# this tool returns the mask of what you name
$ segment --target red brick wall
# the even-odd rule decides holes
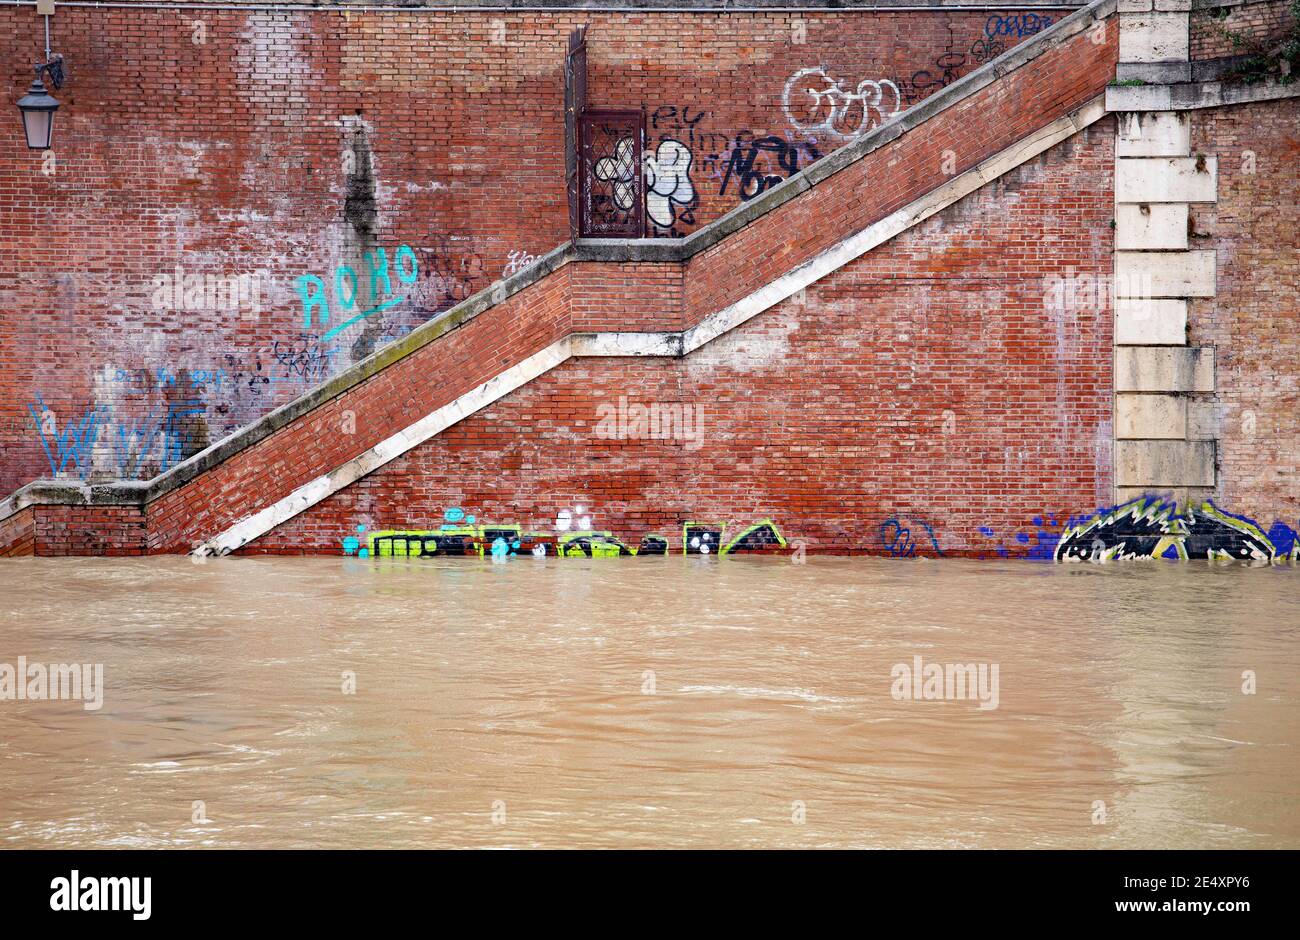
[[[1194,10],[1191,19],[1191,57],[1194,61],[1249,54],[1255,51],[1251,43],[1261,43],[1270,48],[1287,31],[1294,26],[1294,17],[1291,13],[1291,0],[1266,0],[1236,5]],[[1234,35],[1246,39],[1245,43],[1234,41]]]
[[[68,82],[61,91],[52,166],[23,148],[16,132],[0,136],[0,354],[0,494],[57,469],[85,479],[148,477],[256,418],[568,237],[563,177],[561,68],[566,35],[575,24],[589,23],[592,105],[646,107],[653,143],[670,134],[691,146],[699,203],[675,229],[686,233],[740,203],[736,180],[725,172],[739,140],[743,158],[756,138],[775,137],[799,154],[798,167],[847,140],[832,131],[794,125],[782,107],[785,85],[799,70],[819,68],[851,89],[864,79],[891,79],[914,101],[969,72],[1000,45],[1008,48],[1029,33],[1009,7],[1001,29],[986,11],[623,14],[569,11],[549,13],[153,10],[61,7],[53,20],[53,47],[67,58]],[[392,255],[401,243],[414,247],[422,270],[404,303],[325,342],[320,323],[306,330],[293,282],[305,273],[331,280],[337,264],[363,268],[362,252],[378,245]],[[186,275],[256,276],[261,302],[236,309],[185,309],[164,297],[155,305],[155,277],[179,267]],[[14,98],[30,80],[29,63],[40,55],[40,20],[30,8],[0,8],[0,53]],[[1023,103],[1005,98],[982,117],[987,121],[1013,120]],[[753,168],[760,178],[780,167],[775,150],[760,150]]]
[[[141,555],[146,553],[145,516],[138,508],[110,506],[75,507],[59,506],[35,506],[36,554],[57,556],[68,555],[97,555],[104,556]]]
[[[682,307],[676,316],[661,313],[675,264],[614,265],[570,264],[389,368],[150,505],[150,550],[184,551],[322,475],[575,329],[672,328],[691,325],[827,247],[949,179],[943,149],[955,148],[957,169],[968,167],[1101,92],[1114,67],[1115,37],[1112,29],[1109,44],[1097,44],[1086,33],[931,119],[924,127],[849,167],[703,253],[687,265]],[[975,116],[1006,108],[1003,119],[975,124]],[[1028,241],[1039,241],[1041,233],[1030,219],[1021,236]],[[592,304],[590,294],[605,277],[602,303]],[[991,250],[983,262],[996,270],[997,254]],[[1069,194],[1065,200],[1087,200],[1086,194]]]
[[[146,526],[144,514],[136,507],[98,506],[34,505],[26,508],[0,522],[0,557],[29,555],[54,556],[85,555],[100,556],[143,555],[146,550]]]
[[[1217,298],[1193,302],[1189,315],[1189,343],[1216,346],[1217,392],[1207,404],[1194,407],[1195,434],[1219,439],[1219,504],[1253,518],[1266,529],[1276,520],[1297,528],[1300,517],[1300,380],[1296,379],[1300,352],[1300,267],[1297,263],[1300,226],[1300,106],[1294,99],[1194,112],[1192,127],[1194,151],[1218,155],[1218,204],[1197,207],[1194,220],[1196,231],[1208,237],[1195,240],[1217,251]]]
[[[29,507],[0,521],[0,557],[9,557],[31,555],[35,554],[35,535],[34,510]]]
[[[1109,309],[1054,312],[1045,301],[1045,279],[1056,276],[1107,277],[1111,262],[1113,120],[1107,119],[684,359],[579,359],[570,361],[297,517],[247,548],[256,552],[341,551],[342,539],[357,530],[438,528],[448,507],[460,507],[483,523],[513,523],[553,532],[558,512],[585,510],[594,525],[636,546],[643,534],[662,533],[679,552],[684,521],[728,521],[733,534],[745,524],[771,517],[788,540],[802,540],[808,551],[887,553],[905,527],[920,554],[936,555],[929,529],[944,555],[1028,554],[1073,512],[1092,510],[1110,494],[1111,316]],[[698,407],[699,447],[689,440],[608,439],[598,434],[602,405],[616,404],[621,396],[635,404]]]
[[[1114,72],[1118,31],[1111,22],[1108,42],[1096,43],[1088,33],[1075,35],[1064,47],[1034,61],[925,122],[889,146],[870,153],[851,168],[818,184],[814,189],[692,259],[688,269],[686,300],[691,309],[717,310],[772,281],[774,262],[788,269],[830,247],[861,225],[861,220],[882,218],[1052,121],[1098,95]]]

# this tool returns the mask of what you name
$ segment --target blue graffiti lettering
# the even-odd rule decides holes
[[[61,432],[57,430],[54,414],[45,404],[42,396],[38,392],[35,405],[28,405],[52,473],[63,473],[70,462],[75,465],[79,474],[89,469],[90,458],[98,433],[103,414],[98,407],[89,409],[77,424],[68,426]]]
[[[1014,36],[1018,38],[1035,34],[1049,27],[1053,22],[1053,17],[1027,13],[1004,17],[996,15],[990,16],[985,25],[985,32],[988,37],[1009,36]]]

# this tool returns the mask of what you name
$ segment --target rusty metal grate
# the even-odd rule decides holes
[[[643,175],[644,117],[641,111],[590,110],[580,116],[579,127],[580,173],[580,205],[579,234],[583,237],[640,238],[644,227],[644,184]]]
[[[578,126],[580,117],[587,109],[586,26],[580,26],[571,31],[565,61],[564,79],[565,99],[565,147],[566,193],[568,204],[571,239],[579,237],[579,209]]]

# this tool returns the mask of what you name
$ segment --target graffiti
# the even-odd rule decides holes
[[[491,555],[494,559],[506,557],[508,555],[517,554],[521,544],[518,539],[514,539],[507,541],[505,537],[498,536],[491,542]]]
[[[881,546],[893,557],[917,557],[917,538],[922,538],[921,550],[926,551],[931,546],[936,556],[942,558],[943,554],[932,527],[924,521],[910,522],[895,516],[885,519],[879,526]],[[924,529],[924,537],[918,532],[915,539],[913,535],[913,528]],[[928,542],[928,546],[923,543]]]
[[[239,416],[264,412],[267,403],[262,396],[274,397],[281,388],[288,388],[290,394],[297,394],[303,387],[319,383],[336,371],[337,348],[331,344],[323,344],[309,334],[302,334],[295,338],[276,340],[261,349],[245,351],[241,354],[224,354],[224,366],[209,373],[194,370],[189,373],[195,386],[199,386],[207,376],[214,380],[213,388],[223,392],[221,401],[214,405],[215,412],[227,418],[223,423],[225,431],[233,430],[243,423]],[[392,338],[388,333],[380,342]]]
[[[386,344],[402,338],[410,334],[414,329],[414,327],[402,325],[389,328],[380,336],[377,345],[382,346]]]
[[[370,533],[367,540],[368,554],[375,557],[427,557],[437,555],[451,556],[482,555],[481,547],[476,530],[462,532],[454,531],[433,530],[429,531],[385,531]]]
[[[695,225],[699,199],[698,177],[718,180],[720,196],[735,195],[745,202],[787,179],[821,156],[815,138],[801,142],[776,135],[760,136],[747,129],[731,135],[710,130],[707,126],[708,112],[685,105],[661,105],[649,114],[648,139],[653,152],[644,157],[647,214],[658,235],[685,236],[683,228]],[[630,211],[635,194],[635,174],[629,157],[634,148],[629,143],[598,163],[600,180],[615,183],[614,202],[622,211]],[[824,78],[810,81],[812,94],[825,97],[827,115],[834,109],[837,121],[856,120],[860,125],[864,119],[854,104],[858,92],[841,101],[844,94],[827,88],[836,83]],[[869,105],[873,94],[865,86],[859,90]]]
[[[423,322],[472,295],[487,278],[484,261],[474,246],[472,239],[437,235],[431,235],[414,248],[420,262],[419,278],[409,293],[409,310],[418,322]]]
[[[283,367],[285,379],[320,380],[332,373],[337,349],[333,346],[325,347],[317,343],[304,340],[293,342],[282,342],[276,339],[270,349],[271,356]]]
[[[577,506],[574,511],[564,510],[558,513],[554,525],[557,531],[563,532],[571,530],[576,522],[579,530],[589,530],[592,524],[590,516],[585,515],[583,506]]]
[[[199,433],[191,426],[196,416],[204,414],[205,406],[195,393],[187,396],[167,398],[161,417],[154,411],[141,421],[119,422],[115,427],[114,450],[120,478],[134,478],[149,458],[157,456],[160,471],[166,471],[206,444],[206,430]]]
[[[243,407],[256,408],[261,406],[253,402],[241,407],[241,401],[246,394],[250,396],[259,396],[273,380],[269,365],[264,367],[261,352],[250,352],[251,362],[242,362],[238,355],[228,353],[224,355],[225,366],[223,372],[229,379],[230,394],[228,403],[218,406],[218,410],[223,413]]]
[[[360,557],[466,557],[470,556],[504,558],[524,553],[539,557],[553,554],[562,557],[586,556],[591,557],[634,553],[608,533],[580,532],[559,536],[553,533],[524,532],[518,525],[468,526],[447,526],[434,530],[393,530],[373,532],[366,536],[366,545],[362,548],[357,537],[345,539],[344,554],[356,553]]]
[[[486,267],[471,239],[438,235],[427,238],[414,247],[420,263],[418,281],[410,291],[410,311],[421,322],[469,297],[487,280]]]
[[[997,15],[989,16],[985,26],[985,34],[989,37],[996,37],[1003,36],[1020,38],[1033,35],[1051,26],[1054,21],[1052,17],[1029,13],[1025,13],[1005,17]]]
[[[726,195],[731,181],[735,178],[735,188],[741,200],[745,202],[799,172],[801,151],[806,151],[809,164],[822,156],[814,143],[791,143],[778,136],[755,138],[748,132],[741,132],[735,138],[720,189],[720,195]]]
[[[687,225],[695,224],[693,211],[697,201],[690,173],[693,158],[690,149],[676,139],[668,139],[660,142],[654,153],[645,155],[644,175],[646,190],[646,212],[650,220],[660,229],[671,229],[678,220]]]
[[[127,385],[134,391],[145,391],[176,386],[179,376],[164,367],[151,370],[146,368],[127,369],[119,368],[114,370],[111,378],[113,382]],[[211,386],[217,390],[225,383],[229,383],[230,377],[222,366],[212,369],[186,370],[183,375],[195,386]]]
[[[757,137],[749,129],[730,135],[707,130],[705,124],[708,113],[688,106],[664,105],[655,109],[650,116],[650,141],[656,152],[646,158],[647,212],[657,227],[666,228],[670,209],[681,206],[669,222],[672,227],[696,224],[694,212],[698,205],[695,175],[720,180],[719,195],[736,194],[745,202],[798,172],[802,166],[821,157],[815,139],[801,144],[775,135]],[[631,184],[631,168],[620,163],[617,152],[604,169],[606,179],[621,175]],[[815,92],[822,93],[826,82],[813,82]]]
[[[975,62],[981,64],[990,61],[1003,53],[1006,49],[1002,43],[991,37],[986,36],[979,39],[971,46],[970,55]]]
[[[557,553],[562,557],[614,557],[636,555],[635,551],[608,532],[574,532],[562,536],[557,542]]]
[[[445,522],[443,528],[450,527],[445,523],[450,523],[453,526],[462,522],[471,525],[475,522],[475,517],[465,515],[464,510],[459,507],[451,507],[444,511],[444,518]]]
[[[46,405],[42,396],[38,393],[34,404],[28,406],[52,473],[57,474],[68,472],[69,464],[75,466],[79,476],[92,468],[90,458],[99,432],[99,428],[106,416],[99,407],[87,410],[78,423],[67,426],[61,433],[57,428],[57,416]]]
[[[498,529],[477,529],[474,516],[467,516],[458,506],[444,510],[442,526],[433,530],[392,530],[367,533],[366,525],[357,525],[357,536],[348,536],[343,541],[343,554],[361,557],[423,557],[437,555],[465,556],[482,554],[482,538],[489,533],[493,539],[501,534]]]
[[[646,189],[646,213],[652,223],[660,229],[673,229],[677,221],[692,226],[695,222],[693,211],[698,202],[690,173],[693,158],[690,149],[677,140],[670,138],[661,141],[654,152],[645,154],[642,172]],[[596,179],[612,184],[612,199],[615,206],[623,212],[633,211],[637,197],[636,170],[634,163],[635,144],[631,137],[624,137],[616,143],[613,154],[596,161],[593,172]]]
[[[361,539],[365,538],[366,526],[362,524],[356,527],[357,535],[344,538],[343,543],[343,555],[356,555],[359,557],[369,557],[369,545],[361,546]]]
[[[1055,551],[1055,560],[1101,562],[1136,559],[1239,561],[1251,564],[1264,564],[1297,559],[1296,531],[1279,522],[1266,534],[1250,519],[1223,511],[1209,501],[1178,511],[1174,503],[1147,496],[1108,509],[1102,509],[1092,516],[1073,521],[1062,535]]]
[[[699,203],[697,177],[721,179],[727,164],[727,156],[732,140],[730,135],[706,129],[707,112],[684,105],[663,105],[654,109],[649,120],[649,145],[655,148],[653,157],[647,159],[648,212],[660,235],[679,237],[684,235],[683,227],[697,224],[696,212]],[[660,172],[675,154],[671,169],[686,168],[685,183],[669,193],[670,181],[663,179]],[[677,209],[669,227],[662,224],[669,217],[665,209]],[[687,159],[683,160],[678,147],[687,150]]]
[[[839,80],[832,78],[820,67],[802,69],[794,73],[785,85],[782,100],[785,115],[795,129],[806,135],[829,134],[845,139],[851,139],[887,121],[901,110],[902,97],[896,84],[888,79],[860,81],[853,91],[844,91]]]
[[[356,267],[345,263],[337,266],[328,284],[323,277],[308,273],[297,278],[295,286],[302,310],[304,329],[326,328],[317,341],[323,347],[319,350],[303,349],[287,353],[282,349],[271,349],[271,356],[284,367],[288,377],[320,378],[332,372],[337,351],[324,345],[354,325],[397,307],[400,323],[389,322],[383,332],[384,339],[400,335],[472,295],[486,276],[482,257],[468,244],[456,245],[446,236],[434,236],[415,244],[403,244],[391,253],[383,247],[364,252]],[[506,275],[537,261],[536,256],[523,252],[511,252]],[[374,350],[373,334],[352,345],[353,362]]]
[[[535,557],[580,558],[645,557],[666,556],[670,551],[667,537],[647,533],[634,548],[610,532],[592,529],[590,516],[578,515],[576,531],[574,514],[567,509],[557,515],[554,532],[528,531],[519,524],[480,524],[457,507],[444,512],[445,523],[438,529],[401,529],[370,531],[363,524],[342,540],[343,554],[360,557],[401,558],[451,557],[491,557],[495,562],[524,554]],[[685,523],[683,527],[683,555],[706,555],[773,554],[786,552],[789,547],[775,523],[769,519],[743,527],[729,543],[723,545],[724,523]]]
[[[1300,561],[1300,536],[1293,527],[1278,521],[1265,533],[1253,520],[1229,513],[1206,501],[1179,511],[1173,502],[1148,496],[1060,523],[1053,514],[1033,518],[1033,532],[1017,531],[1008,541],[998,540],[992,527],[980,527],[979,535],[996,541],[996,556],[1006,558],[1016,556],[1059,562],[1104,562],[1134,559],[1237,561],[1254,565]],[[556,516],[555,531],[529,531],[517,523],[485,524],[455,507],[444,514],[446,522],[437,529],[398,529],[369,532],[364,524],[343,540],[343,554],[364,557],[488,557],[500,561],[516,556],[571,558],[654,557],[670,554],[669,538],[656,533],[646,533],[634,547],[611,532],[593,528],[591,517],[578,506],[578,516],[566,509]],[[728,522],[684,522],[681,531],[682,556],[714,556],[788,554],[792,549],[773,520],[765,519],[739,528],[734,536],[727,538]],[[883,519],[878,526],[879,544],[884,554],[898,558],[947,557],[930,523],[896,514]]]
[[[763,520],[744,529],[720,551],[723,556],[738,553],[774,553],[786,548],[787,544],[772,520]]]
[[[1000,558],[1011,558],[1013,550],[1022,557],[1033,560],[1053,560],[1063,529],[1063,523],[1059,522],[1056,514],[1044,514],[1032,518],[1032,532],[1021,529],[1014,531],[1009,539],[999,538],[993,527],[981,526],[978,530],[979,536],[994,541],[993,554]],[[987,552],[981,550],[977,557],[984,558],[989,557]]]
[[[406,296],[393,296],[393,272],[400,285],[414,285],[419,275],[419,263],[414,250],[404,243],[396,251],[391,264],[386,250],[381,247],[364,253],[362,275],[368,275],[368,281],[363,282],[355,269],[347,264],[337,265],[329,290],[319,276],[309,274],[298,277],[295,283],[302,305],[304,329],[311,330],[316,323],[329,327],[320,339],[327,341],[357,323],[403,302]],[[334,310],[348,315],[359,306],[365,308],[330,327]],[[363,283],[369,284],[365,295],[370,300],[360,304]]]
[[[720,180],[726,164],[726,157],[732,142],[731,135],[705,129],[704,125],[708,115],[706,111],[693,109],[688,105],[662,105],[651,112],[649,142],[655,148],[668,141],[678,142],[686,146],[693,158],[691,169],[694,176],[703,176]],[[689,224],[679,212],[677,224]]]
[[[509,276],[529,266],[538,260],[538,256],[534,255],[522,250],[513,250],[508,253],[508,259],[503,272],[503,276]]]
[[[751,131],[743,130],[734,137],[723,133],[712,133],[699,135],[700,144],[693,152],[697,154],[696,165],[697,175],[704,176],[720,181],[727,173],[736,139],[742,137],[747,141],[755,137]]]
[[[108,365],[96,375],[97,396],[101,400],[85,411],[79,420],[60,429],[57,417],[38,393],[29,410],[52,475],[74,474],[80,477],[131,479],[164,471],[209,445],[210,431],[206,418],[205,395],[219,387],[237,393],[235,377],[223,367],[190,370],[161,367],[119,368]]]
[[[651,134],[660,143],[670,140],[685,140],[685,145],[693,152],[705,146],[706,138],[714,136],[700,130],[700,125],[708,114],[702,110],[693,111],[689,105],[678,106],[666,105],[655,109],[650,118]]]
[[[647,535],[642,538],[636,554],[644,556],[666,555],[668,551],[668,545],[667,540],[661,537],[652,535]]]
[[[694,554],[707,555],[718,550],[726,524],[716,523],[693,523],[689,522],[684,524],[683,531],[683,554],[690,555]]]
[[[960,78],[960,71],[965,65],[967,56],[950,50],[936,58],[934,65],[935,71],[921,70],[914,73],[910,80],[900,80],[899,84],[903,92],[904,100],[910,105],[951,84]]]

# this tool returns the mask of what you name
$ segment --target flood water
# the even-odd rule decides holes
[[[0,560],[0,662],[103,664],[102,708],[75,701],[0,700],[0,846],[26,847],[1300,847],[1300,613],[1300,570],[1144,563],[1099,566],[881,559],[691,558],[424,560],[335,558],[24,559]],[[997,665],[997,701],[904,699],[894,669],[919,657],[923,663]],[[1254,695],[1242,690],[1246,670],[1256,674]]]

